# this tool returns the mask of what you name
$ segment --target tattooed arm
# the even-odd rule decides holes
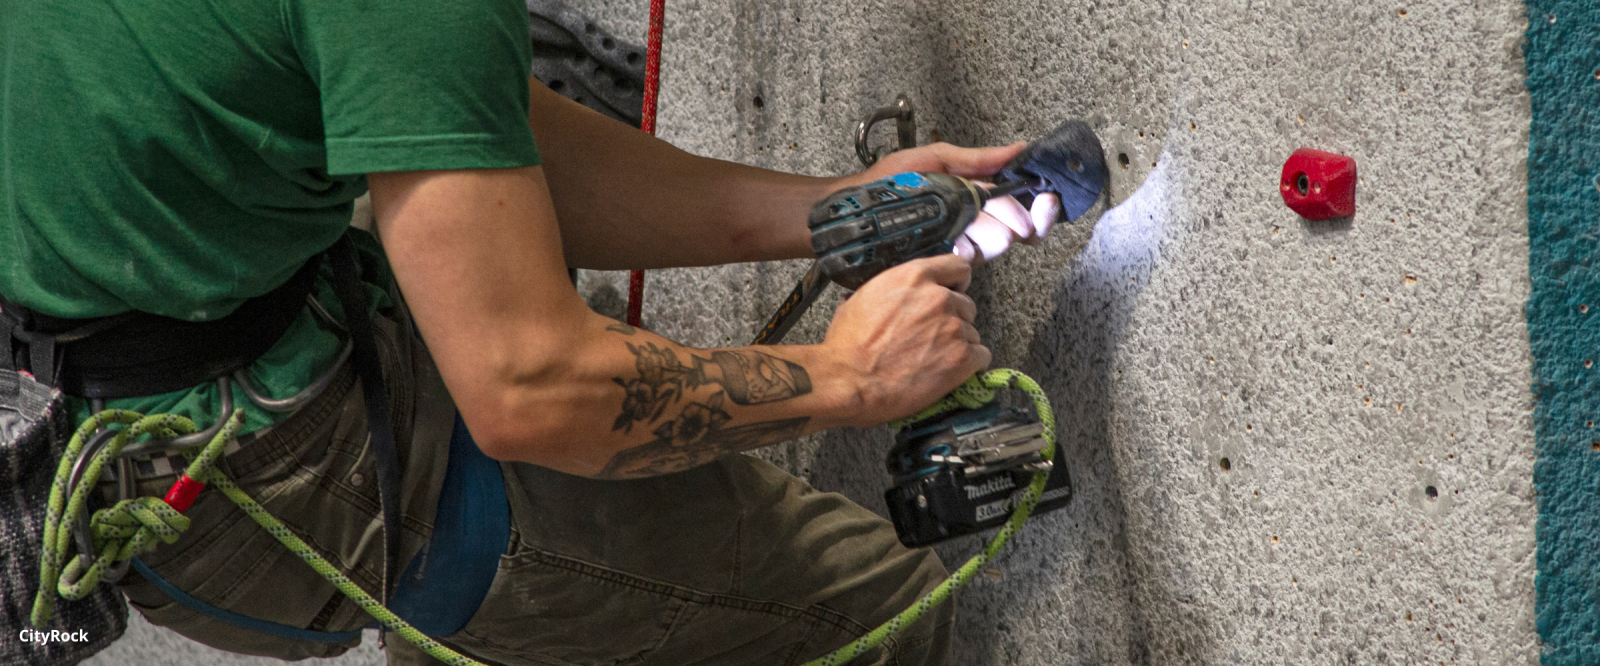
[[[640,345],[624,342],[636,359],[636,376],[612,378],[625,391],[621,411],[611,428],[628,433],[637,425],[651,432],[650,442],[616,453],[598,476],[609,478],[645,476],[690,468],[724,455],[789,440],[801,435],[810,419],[805,416],[731,424],[733,405],[752,406],[800,397],[812,393],[811,377],[801,365],[760,350],[714,350],[703,356],[691,350],[683,360],[671,344],[659,347],[647,339]],[[609,332],[644,338],[636,328],[620,323],[606,327]]]
[[[917,411],[987,364],[989,356],[971,325],[976,306],[961,291],[971,272],[966,262],[952,255],[907,263],[872,280],[841,306],[822,344],[694,350],[647,331],[628,328],[590,311],[567,279],[558,229],[540,168],[368,174],[378,226],[400,287],[464,420],[481,448],[492,457],[530,462],[573,474],[625,479],[684,470],[726,454],[776,443],[817,430],[845,425],[869,426]]]

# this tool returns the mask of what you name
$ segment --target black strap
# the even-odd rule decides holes
[[[401,475],[387,392],[377,351],[365,291],[358,277],[354,245],[347,234],[328,253],[333,272],[333,285],[345,314],[345,325],[350,333],[354,348],[352,360],[361,383],[379,486],[385,539],[384,589],[380,597],[387,602],[399,573],[401,523],[398,505]]]
[[[102,318],[73,319],[48,316],[0,298],[0,334],[11,329],[0,348],[12,369],[28,369],[40,382],[81,397],[106,399],[161,394],[193,387],[248,366],[277,342],[304,308],[322,260],[320,255],[310,258],[287,282],[266,294],[247,300],[226,317],[211,321],[193,322],[136,311]],[[12,346],[13,339],[26,347],[25,351]]]
[[[0,399],[17,394],[20,387],[20,379],[15,372],[17,366],[13,357],[12,332],[16,323],[0,315]]]

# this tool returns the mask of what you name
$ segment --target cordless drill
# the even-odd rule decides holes
[[[830,281],[855,290],[879,273],[909,260],[952,252],[955,243],[989,199],[1011,195],[1028,204],[1035,194],[1056,193],[1067,220],[1077,219],[1094,206],[1109,178],[1101,145],[1086,122],[1069,120],[1026,148],[995,176],[993,188],[985,189],[968,180],[946,174],[906,172],[863,185],[841,189],[814,205],[808,218],[812,249],[819,258],[751,344],[777,344]]]
[[[812,248],[819,258],[756,338],[753,344],[776,344],[831,281],[855,290],[883,271],[912,259],[947,253],[990,198],[1013,195],[1027,205],[1037,194],[1057,193],[1067,220],[1079,218],[1097,202],[1109,176],[1100,143],[1086,123],[1069,120],[1027,147],[997,175],[987,190],[968,180],[946,174],[908,172],[837,191],[815,204],[808,219]],[[1015,502],[1036,472],[1050,473],[1034,514],[1062,508],[1073,493],[1066,465],[1043,459],[1043,425],[1032,411],[993,403],[976,409],[960,409],[901,427],[885,461],[893,483],[884,496],[901,542],[910,547],[919,547],[996,527],[1007,521]]]

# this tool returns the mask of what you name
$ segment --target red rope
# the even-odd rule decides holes
[[[660,70],[660,62],[664,22],[665,0],[651,0],[644,94],[641,129],[654,136],[656,132],[656,117]],[[629,293],[626,320],[629,325],[639,327],[641,323],[644,274],[643,270],[635,270],[630,273]]]

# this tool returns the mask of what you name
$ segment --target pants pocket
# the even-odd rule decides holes
[[[307,627],[337,591],[284,547],[269,538],[266,544],[251,543],[237,550],[209,552],[206,561],[183,567],[152,566],[156,573],[181,590],[214,605],[251,617],[296,627]],[[192,640],[226,651],[290,660],[336,656],[359,644],[359,636],[343,643],[326,643],[295,640],[246,629],[188,608],[146,582],[138,573],[130,573],[122,586],[131,603],[149,622],[172,630]]]
[[[686,611],[687,601],[680,588],[537,550],[529,549],[502,557],[500,569],[483,603],[466,627],[449,639],[486,658],[510,664],[536,663],[557,666],[607,666],[638,663],[666,640]]]

